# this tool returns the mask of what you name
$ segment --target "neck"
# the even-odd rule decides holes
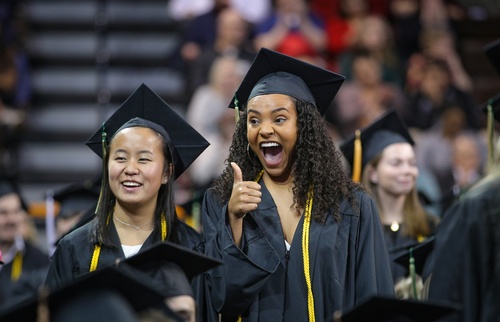
[[[0,241],[0,250],[2,254],[2,256],[6,256],[4,255],[11,249],[14,244],[14,241]]]
[[[155,208],[153,207],[137,207],[133,208],[129,207],[125,207],[117,202],[114,209],[113,216],[124,222],[137,226],[145,225],[153,222],[154,218]]]
[[[393,222],[402,223],[403,221],[403,210],[406,197],[405,195],[394,195],[379,191],[378,193],[379,203],[380,203],[379,207],[381,210],[380,214],[381,222],[384,224],[392,224]]]

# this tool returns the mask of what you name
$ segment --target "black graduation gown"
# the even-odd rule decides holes
[[[284,237],[275,203],[262,180],[262,198],[257,210],[251,212],[245,217],[241,249],[234,244],[230,227],[226,218],[227,204],[223,205],[217,200],[212,191],[208,190],[203,203],[202,213],[206,255],[222,259],[225,264],[210,271],[207,275],[207,286],[214,309],[223,315],[222,321],[236,321],[235,316],[242,315],[243,321],[308,321],[307,290],[303,270],[302,239],[303,216],[300,221],[292,241],[290,252],[286,251]],[[352,307],[362,299],[374,294],[394,295],[393,286],[388,257],[380,222],[374,201],[366,194],[361,192],[357,194],[361,216],[355,213],[346,202],[342,203],[340,212],[342,220],[337,223],[330,212],[324,225],[311,220],[309,249],[311,280],[313,290],[316,321],[324,321],[330,319],[336,310]],[[217,321],[215,316],[209,321]]]
[[[389,225],[383,225],[384,234],[386,245],[388,249],[390,258],[391,258],[401,253],[400,252],[408,247],[415,246],[415,244],[419,242],[416,238],[402,235],[402,224],[397,231],[392,231]],[[395,284],[400,280],[409,276],[409,265],[403,266],[397,263],[393,260],[391,260],[391,271],[393,278]],[[427,214],[428,222],[430,230],[430,235],[425,237],[429,237],[433,235],[435,231],[437,222],[431,214]]]
[[[35,246],[26,241],[25,242],[25,248],[23,252],[23,259],[22,272],[19,278],[16,282],[11,281],[12,262],[4,265],[0,271],[0,306],[6,305],[10,305],[11,295],[12,291],[16,288],[19,283],[32,283],[36,290],[44,282],[31,277],[36,275],[35,273],[39,271],[45,271],[49,264],[49,256],[44,252]]]
[[[500,177],[486,177],[480,184],[466,193],[449,208],[436,233],[433,257],[433,262],[429,262],[430,267],[425,267],[426,271],[432,272],[429,288],[429,299],[444,300],[459,303],[462,307],[462,311],[457,316],[451,317],[445,321],[500,321]]]
[[[47,277],[46,284],[52,289],[59,288],[82,274],[89,272],[91,260],[94,250],[95,245],[90,242],[90,234],[93,223],[93,221],[77,229],[62,238],[59,242],[52,258]],[[203,240],[200,234],[183,222],[178,222],[178,234],[181,245],[196,251],[203,252]],[[123,259],[125,256],[121,247],[114,248],[106,247],[102,247],[100,253],[97,269],[108,266],[113,265],[117,259]],[[120,244],[117,232],[113,222],[111,220],[111,238],[118,244]],[[141,251],[149,247],[153,244],[152,233],[145,241],[140,250]]]

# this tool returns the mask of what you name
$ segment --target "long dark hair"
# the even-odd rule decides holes
[[[179,243],[179,239],[177,233],[178,218],[177,217],[174,199],[174,175],[175,171],[170,148],[165,138],[159,133],[151,128],[161,138],[164,161],[163,171],[168,175],[169,179],[166,184],[162,184],[158,192],[158,196],[154,216],[153,242],[162,241],[161,232],[161,214],[164,213],[167,224],[167,240],[175,243]],[[108,224],[116,202],[115,196],[113,194],[109,185],[108,167],[109,159],[109,144],[107,148],[106,155],[104,160],[102,189],[100,202],[103,204],[96,211],[96,216],[93,222],[93,227],[91,237],[92,242],[111,247],[120,247],[112,239],[110,234],[111,226]]]
[[[292,98],[297,109],[298,135],[295,153],[296,157],[292,166],[294,205],[300,208],[305,208],[309,186],[314,186],[314,196],[313,219],[319,222],[325,222],[328,210],[332,209],[336,220],[341,220],[338,212],[341,200],[346,199],[354,205],[354,191],[362,188],[347,177],[342,165],[341,156],[327,132],[325,122],[314,105]],[[247,136],[247,113],[245,107],[237,126],[231,146],[226,168],[220,177],[215,180],[214,185],[215,192],[221,202],[225,203],[230,199],[233,182],[233,172],[228,162],[236,162],[243,172],[243,180],[254,180],[263,167],[251,148],[247,154],[248,141]]]

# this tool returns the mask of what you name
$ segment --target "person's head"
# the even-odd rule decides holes
[[[218,92],[229,99],[231,98],[249,67],[249,63],[247,62],[231,56],[220,56],[215,59],[210,67],[209,78],[209,84]]]
[[[223,42],[227,46],[232,46],[236,49],[238,49],[244,45],[248,38],[249,27],[248,23],[244,19],[235,9],[227,8],[221,11],[217,17],[217,40]]]
[[[15,237],[20,234],[20,227],[25,215],[25,211],[23,208],[23,202],[20,195],[14,185],[8,179],[2,178],[0,181],[0,245],[4,245],[8,246],[14,243]]]
[[[384,210],[383,199],[389,200],[381,196],[388,196],[392,199],[404,199],[403,213],[405,224],[405,233],[413,236],[418,234],[427,235],[422,232],[428,232],[428,227],[424,217],[425,213],[419,202],[416,182],[419,172],[417,167],[413,140],[406,125],[395,110],[390,110],[370,125],[350,137],[341,145],[341,149],[353,170],[353,179],[360,180],[376,200],[380,215],[383,216]]]
[[[193,278],[216,266],[221,264],[221,262],[181,246],[166,242],[162,242],[155,245],[133,256],[123,260],[117,263],[118,268],[136,275],[143,276],[153,284],[162,296],[166,305],[186,322],[195,322],[197,314],[197,304],[195,300],[193,289],[191,285]]]
[[[368,51],[364,50],[360,50],[355,52],[353,59],[352,65],[353,71],[353,78],[355,81],[363,86],[367,86],[370,87],[381,83],[382,79],[382,68],[380,62],[372,55]]]
[[[381,17],[372,15],[363,19],[358,32],[358,39],[357,46],[359,46],[375,52],[390,49],[393,47],[393,38],[392,31],[389,24]]]
[[[328,197],[321,194],[315,195],[315,209],[320,213],[336,203],[333,199],[340,198],[349,188],[349,183],[342,187],[337,184],[345,179],[339,156],[326,130],[325,122],[322,116],[328,108],[344,78],[339,75],[283,54],[262,48],[236,93],[234,101],[230,104],[230,108],[236,108],[236,114],[239,119],[230,149],[228,161],[235,162],[241,169],[245,180],[253,180],[264,169],[264,174],[277,181],[293,184],[295,203],[301,208],[305,203],[308,189],[312,185],[321,191],[324,185],[329,185],[333,189],[339,189],[338,194],[332,194]],[[222,199],[229,198],[230,194],[229,184],[232,180],[232,169],[228,166],[215,185]],[[240,116],[239,107],[243,111]],[[325,159],[325,155],[332,156]]]
[[[56,235],[59,238],[71,231],[77,224],[87,216],[89,212],[93,213],[99,197],[101,178],[99,177],[94,179],[85,180],[81,182],[76,182],[62,188],[54,193],[54,199],[59,205],[59,211],[56,218]]]
[[[401,196],[411,196],[416,195],[416,182],[418,175],[418,169],[416,164],[416,160],[414,148],[410,143],[401,142],[388,145],[380,153],[367,163],[363,170],[363,176],[362,183],[369,188],[374,195],[378,196],[382,193],[396,197]]]
[[[154,213],[155,240],[166,239],[176,241],[175,227],[177,220],[174,199],[174,182],[208,145],[207,141],[187,123],[158,96],[143,84],[122,105],[87,142],[87,145],[103,159],[103,179],[97,214],[97,239],[103,244],[111,244],[107,225],[108,217],[117,206],[132,213],[150,211]],[[166,220],[167,232],[163,231],[162,220]]]

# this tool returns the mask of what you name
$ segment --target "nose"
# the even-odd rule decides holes
[[[274,129],[273,129],[272,125],[267,122],[264,123],[263,122],[260,128],[259,133],[259,134],[264,137],[267,137],[273,134],[274,133]]]
[[[129,162],[126,167],[125,170],[125,174],[130,175],[134,175],[139,173],[139,172],[138,168],[134,162]]]

